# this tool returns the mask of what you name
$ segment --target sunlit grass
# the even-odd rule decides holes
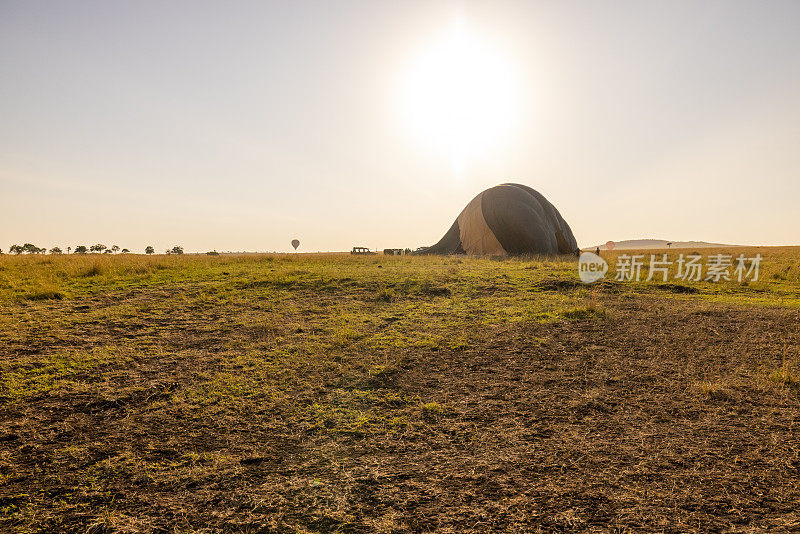
[[[53,508],[67,511],[80,493],[110,503],[115,496],[113,485],[185,488],[238,476],[243,470],[260,464],[285,433],[297,436],[302,443],[338,443],[426,436],[464,413],[464,406],[435,390],[409,389],[407,381],[422,373],[433,384],[445,383],[449,377],[437,374],[438,363],[447,362],[451,371],[487,352],[496,357],[498,375],[510,380],[527,379],[521,369],[555,370],[576,389],[591,387],[605,361],[613,355],[632,359],[631,377],[609,376],[608,385],[634,378],[648,358],[665,355],[619,353],[614,337],[599,332],[623,332],[639,310],[651,317],[672,305],[702,324],[709,319],[701,314],[723,302],[739,306],[800,306],[798,250],[763,249],[765,276],[757,283],[629,283],[610,280],[587,287],[578,282],[576,258],[365,257],[345,255],[137,256],[0,256],[0,342],[9,355],[0,360],[0,404],[24,411],[26,404],[68,408],[73,419],[53,422],[65,438],[54,444],[50,461],[71,467],[60,472],[59,487],[71,488]],[[691,361],[676,360],[675,369],[687,369],[681,383],[700,406],[714,408],[732,403],[753,383],[787,397],[796,394],[799,378],[796,362],[790,354],[783,363],[773,360],[748,374],[692,368]],[[69,426],[97,412],[119,437],[112,457],[101,456],[96,447],[68,434]],[[23,498],[0,511],[24,525],[54,501],[46,495]],[[0,486],[39,476],[16,466],[0,471]],[[318,493],[329,484],[317,471],[302,482]],[[110,524],[125,525],[127,520],[99,508],[91,513]],[[571,356],[581,360],[581,372],[570,378]],[[217,452],[191,450],[213,438]],[[587,409],[606,408],[600,394]],[[276,459],[289,458],[293,452],[276,451]],[[722,363],[728,355],[712,353]],[[0,467],[14,462],[0,457]],[[647,381],[648,391],[661,385]]]

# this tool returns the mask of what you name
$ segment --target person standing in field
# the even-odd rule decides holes
[[[599,245],[596,249],[596,255],[600,256],[598,255],[600,255],[600,250]]]

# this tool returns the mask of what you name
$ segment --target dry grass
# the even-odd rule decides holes
[[[0,531],[143,532],[249,531],[275,532],[791,531],[800,528],[799,368],[800,254],[796,249],[762,249],[765,277],[752,284],[628,284],[609,281],[589,287],[577,283],[574,259],[518,258],[514,259],[318,256],[170,256],[0,257]]]

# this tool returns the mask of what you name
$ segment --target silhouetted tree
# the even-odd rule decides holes
[[[57,246],[52,248],[51,247],[50,252],[52,254],[62,254],[62,250],[58,247]]]
[[[184,251],[182,246],[177,245],[173,247],[168,253],[176,254],[181,255],[179,254],[184,254]]]
[[[80,245],[75,247],[75,254],[86,254],[88,251],[87,247],[84,245]]]
[[[154,252],[154,247],[150,246],[147,246],[145,249],[145,253],[149,255],[153,254]]]
[[[130,253],[130,250],[126,248],[123,248],[121,251],[121,253],[126,254],[126,253]]]
[[[113,254],[112,250],[111,249],[107,249],[102,253],[107,254]]]
[[[71,250],[71,248],[69,245],[67,248],[67,254],[70,254]]]
[[[42,249],[30,243],[25,243],[22,248],[24,252],[31,254],[36,254],[41,253],[47,249]]]
[[[103,244],[95,244],[90,247],[91,252],[96,252],[101,253],[108,248]]]
[[[118,252],[120,249],[121,248],[117,245],[112,245],[111,250],[114,253]]]
[[[12,244],[9,249],[9,253],[13,253],[18,255],[22,253],[24,249],[23,248],[23,247],[17,244]]]

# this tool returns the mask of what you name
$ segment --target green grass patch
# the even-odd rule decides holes
[[[33,396],[60,388],[77,386],[80,381],[88,380],[90,374],[100,366],[107,362],[122,363],[131,358],[123,351],[99,348],[87,351],[63,351],[37,358],[32,358],[20,361],[5,361],[0,364],[0,397],[24,397]]]

